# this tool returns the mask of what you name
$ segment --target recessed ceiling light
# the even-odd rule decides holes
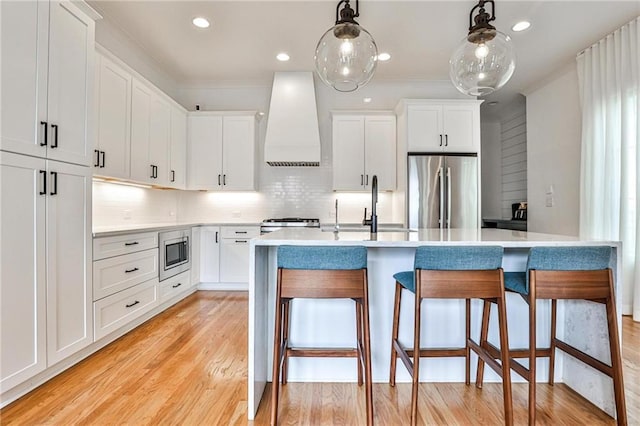
[[[372,98],[370,97],[365,97],[364,99],[363,97],[363,102],[366,103],[370,103],[372,100]]]
[[[388,53],[385,52],[378,54],[377,59],[380,61],[388,61],[391,57],[392,56]]]
[[[192,23],[196,26],[200,28],[208,28],[210,25],[209,21],[206,18],[202,17],[195,17],[192,21]]]
[[[283,52],[279,53],[276,55],[277,60],[284,62],[284,61],[288,61],[290,58],[290,57],[287,53]]]
[[[512,26],[512,30],[515,32],[519,32],[523,31],[527,29],[531,26],[530,22],[526,21],[520,21]]]

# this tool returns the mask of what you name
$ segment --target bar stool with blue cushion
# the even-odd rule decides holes
[[[357,361],[358,384],[362,386],[364,377],[366,396],[367,425],[373,424],[373,411],[368,297],[367,272],[367,249],[361,246],[279,246],[277,253],[277,262],[278,266],[277,279],[272,386],[271,425],[277,425],[279,388],[280,377],[282,372],[282,383],[286,385],[288,357],[355,357]],[[290,303],[293,298],[352,299],[356,302],[356,318],[357,340],[355,348],[289,348],[289,329],[290,325],[289,310]]]
[[[536,384],[536,357],[549,357],[549,384],[553,384],[555,357],[555,348],[561,350],[612,378],[613,382],[618,424],[626,426],[627,422],[622,374],[622,366],[615,303],[613,274],[610,265],[612,250],[609,246],[594,247],[533,247],[529,253],[526,272],[505,272],[505,286],[507,290],[520,294],[529,305],[529,349],[510,349],[511,366],[515,371],[529,382],[529,395],[528,416],[530,425],[535,424]],[[604,304],[606,308],[611,359],[611,365],[606,364],[579,350],[556,337],[556,321],[557,303],[558,299],[571,299],[586,300]],[[551,335],[549,348],[536,348],[536,300],[551,299]],[[486,309],[487,321],[483,323],[481,334],[481,344],[489,349],[496,357],[500,356],[499,351],[486,342],[488,318],[488,311]],[[525,367],[513,358],[529,358],[529,368]],[[479,360],[479,372],[483,360]]]
[[[465,357],[465,383],[470,384],[470,355],[471,349],[503,378],[503,391],[505,424],[513,424],[511,388],[508,353],[504,353],[500,363],[489,353],[472,339],[470,330],[471,298],[485,299],[485,304],[496,303],[499,310],[500,347],[508,348],[507,321],[506,315],[504,281],[502,267],[503,248],[498,246],[423,246],[416,249],[413,271],[395,273],[396,285],[392,334],[390,376],[390,385],[395,386],[397,357],[400,358],[412,377],[411,424],[415,426],[418,422],[417,404],[419,377],[419,361],[421,357]],[[420,343],[421,317],[421,301],[428,298],[443,298],[466,299],[466,334],[464,348],[421,348]],[[403,288],[414,294],[415,300],[413,349],[405,349],[398,340],[401,297]]]

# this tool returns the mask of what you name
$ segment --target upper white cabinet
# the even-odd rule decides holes
[[[1,265],[1,332],[0,381],[3,391],[23,382],[37,373],[85,347],[93,341],[92,329],[90,260],[91,204],[91,168],[0,151],[0,163],[2,251]]]
[[[96,70],[97,104],[97,144],[94,154],[93,167],[96,175],[126,179],[130,177],[130,133],[132,76],[105,56],[97,54]]]
[[[470,100],[402,100],[399,106],[399,115],[403,115],[403,120],[406,124],[406,147],[408,152],[442,152],[465,153],[478,153],[480,149],[480,119],[479,106],[482,101]]]
[[[0,146],[3,150],[89,166],[91,159],[92,145],[89,130],[93,106],[94,34],[95,22],[71,2],[53,1],[30,1],[26,2],[1,2],[1,45],[2,123]]]
[[[349,191],[370,190],[374,174],[378,177],[378,190],[394,190],[396,186],[396,116],[392,113],[358,114],[333,112],[333,189],[337,191]]]
[[[190,112],[188,116],[188,189],[203,190],[227,190],[236,191],[255,190],[255,143],[256,139],[255,112]]]
[[[182,189],[186,188],[186,178],[187,166],[186,162],[187,140],[187,115],[185,111],[175,106],[171,106],[171,116],[170,153],[169,182],[170,186]]]

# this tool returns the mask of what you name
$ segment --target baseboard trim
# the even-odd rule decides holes
[[[248,283],[218,283],[202,282],[197,285],[197,290],[212,291],[248,291]]]

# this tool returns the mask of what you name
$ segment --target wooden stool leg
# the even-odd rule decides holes
[[[504,291],[501,297],[497,299],[500,342],[501,363],[502,371],[503,392],[505,423],[507,425],[513,425],[513,413],[512,392],[510,368],[510,361],[508,337],[507,317]]]
[[[488,300],[484,300],[483,307],[481,330],[480,339],[480,346],[485,349],[488,337],[488,331],[490,315],[491,304]],[[484,369],[485,365],[484,360],[480,357],[478,357],[478,361],[476,379],[476,388],[481,389],[483,385],[484,373]]]
[[[627,425],[628,421],[627,418],[623,379],[622,362],[619,341],[618,327],[613,288],[611,284],[610,296],[607,298],[606,307],[612,368],[614,387],[614,396],[615,400],[618,425]],[[614,281],[610,278],[610,283]]]
[[[557,308],[557,300],[552,298],[551,305],[551,326],[550,349],[549,370],[549,374],[548,383],[553,386],[554,383],[555,358],[556,340],[556,330]]]
[[[282,357],[283,358],[282,365],[282,379],[281,377],[282,384],[287,384],[288,372],[288,357],[286,349],[289,345],[288,345],[290,329],[290,304],[291,300],[285,300],[283,304],[283,309],[284,313],[283,316],[283,342],[286,343]]]
[[[361,349],[364,350],[364,346],[362,338],[362,325],[363,305],[361,300],[355,300],[355,308],[357,339],[357,351],[358,355],[356,358],[357,364],[357,368],[358,386],[362,386],[363,380],[364,358]]]
[[[418,423],[417,419],[418,409],[419,374],[420,352],[420,336],[421,314],[421,301],[418,288],[416,287],[414,327],[414,347],[413,360],[412,383],[411,408],[411,425],[416,426]]]
[[[536,302],[534,288],[534,280],[530,280],[529,309],[529,371],[528,386],[529,390],[528,413],[528,424],[532,426],[535,425],[536,411],[535,413],[536,401]]]
[[[465,310],[465,367],[465,384],[468,385],[470,384],[470,363],[471,349],[469,345],[469,341],[471,337],[471,300],[466,298],[465,305],[466,303]]]
[[[283,305],[279,296],[279,291],[276,300],[276,305],[274,333],[273,363],[272,382],[271,409],[271,425],[273,426],[277,425],[278,406],[279,386],[282,337],[282,317]]]
[[[392,329],[391,354],[390,363],[390,377],[389,382],[391,386],[395,386],[396,382],[396,366],[398,354],[395,348],[395,343],[398,339],[399,327],[399,323],[400,309],[402,290],[402,286],[396,281],[394,304],[393,322]]]
[[[365,277],[365,287],[363,304],[361,305],[364,327],[364,359],[366,398],[367,420],[367,425],[372,426],[374,417],[373,410],[372,383],[371,349],[370,348],[370,330],[369,307],[367,284],[366,275]]]

